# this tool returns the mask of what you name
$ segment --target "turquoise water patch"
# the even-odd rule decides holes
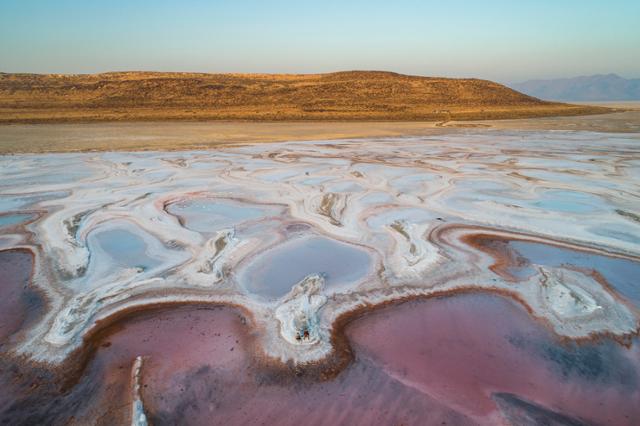
[[[368,253],[360,248],[324,237],[313,236],[293,239],[266,251],[253,260],[248,266],[241,280],[248,291],[268,298],[275,299],[287,294],[293,286],[310,274],[319,274],[324,276],[327,288],[343,285],[359,283],[371,270],[372,260]]]
[[[11,214],[9,215],[4,215],[0,216],[0,227],[6,227],[16,225],[30,220],[35,216],[32,214]]]
[[[172,214],[181,218],[186,228],[199,232],[214,232],[240,223],[259,219],[268,216],[270,212],[269,206],[264,208],[245,204],[229,200],[209,199],[192,199],[171,204],[167,207],[167,211]]]
[[[555,190],[545,192],[540,200],[532,203],[533,207],[551,211],[573,213],[589,213],[597,211],[608,210],[607,204],[600,197],[587,193],[573,191]]]

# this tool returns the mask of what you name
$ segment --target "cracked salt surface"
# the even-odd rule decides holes
[[[30,238],[17,232],[2,236],[2,248],[29,248],[35,253],[33,286],[48,297],[48,309],[12,347],[12,352],[32,360],[60,364],[83,345],[84,338],[124,311],[152,305],[178,303],[237,304],[252,315],[261,351],[269,358],[300,363],[320,361],[332,353],[331,335],[334,322],[344,314],[395,300],[471,290],[505,294],[528,306],[532,315],[548,323],[559,336],[582,339],[604,334],[623,338],[637,332],[639,314],[628,295],[564,264],[541,267],[514,283],[491,271],[491,256],[463,242],[465,236],[480,232],[552,244],[568,244],[637,264],[640,253],[640,224],[615,211],[638,211],[640,170],[632,160],[640,155],[638,135],[610,137],[582,132],[520,132],[484,131],[427,138],[402,138],[373,143],[366,140],[267,144],[200,152],[181,152],[21,155],[0,158],[0,176],[8,178],[11,170],[20,170],[20,179],[12,179],[12,186],[0,186],[0,207],[43,213],[40,218],[24,226],[31,234]],[[46,175],[59,176],[62,164],[73,179],[45,179]]]

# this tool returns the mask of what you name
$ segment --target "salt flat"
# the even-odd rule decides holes
[[[351,315],[400,301],[463,293],[499,294],[517,303],[560,338],[581,342],[607,337],[637,351],[640,297],[635,281],[640,271],[640,189],[640,135],[636,133],[485,129],[448,129],[428,135],[221,146],[217,150],[19,154],[0,157],[0,210],[3,220],[0,249],[4,251],[27,250],[34,254],[32,288],[45,300],[40,314],[14,334],[6,352],[23,363],[65,370],[90,356],[91,340],[130,312],[175,305],[199,306],[232,305],[244,312],[255,339],[252,355],[270,364],[341,368],[349,359],[341,346],[341,323]],[[552,259],[539,255],[536,246],[563,251]]]
[[[60,152],[131,151],[161,150],[166,151],[215,149],[224,146],[271,142],[414,136],[427,136],[437,134],[446,134],[459,129],[557,130],[626,133],[640,131],[640,111],[636,106],[610,105],[623,111],[598,115],[499,120],[457,121],[418,121],[414,122],[398,121],[345,121],[323,122],[306,121],[290,122],[224,121],[185,122],[181,121],[85,123],[81,124],[22,124],[0,125],[0,154]]]

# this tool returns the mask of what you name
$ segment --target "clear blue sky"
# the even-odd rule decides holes
[[[626,77],[640,77],[640,0],[541,0],[535,1],[469,0],[307,1],[194,0],[190,1],[142,0],[0,0],[0,72],[27,72],[85,73],[115,70],[138,70],[224,72],[320,72],[355,69],[380,69],[421,75],[470,76],[509,82],[530,79],[614,72]]]

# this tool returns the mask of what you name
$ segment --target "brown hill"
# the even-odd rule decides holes
[[[311,75],[223,74],[124,72],[84,75],[0,74],[0,123],[23,122],[192,119],[197,120],[422,120],[426,121],[510,118],[584,114],[604,112],[608,109],[547,102],[525,95],[491,81],[472,79],[456,79],[410,76],[387,72],[372,72],[354,71]]]

